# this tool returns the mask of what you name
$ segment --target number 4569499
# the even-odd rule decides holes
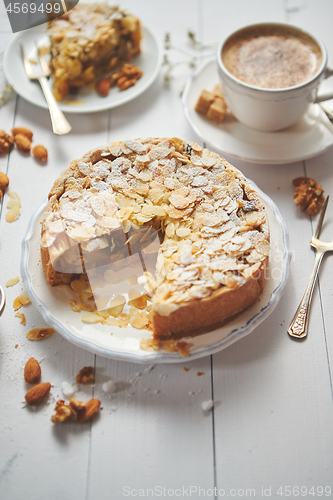
[[[45,13],[49,14],[53,12],[57,14],[61,11],[61,3],[51,3],[49,2],[45,4],[41,2],[40,6],[35,3],[22,3],[16,2],[14,3],[9,3],[6,9],[7,12],[12,13],[37,13],[35,12]]]
[[[304,486],[282,486],[277,490],[276,494],[282,497],[304,497],[308,498],[310,497],[314,498],[321,497],[331,497],[332,488],[329,486],[315,486],[310,487]]]

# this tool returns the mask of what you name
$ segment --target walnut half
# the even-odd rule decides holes
[[[319,184],[313,179],[305,177],[300,177],[293,180],[293,185],[295,186],[294,199],[295,204],[303,211],[310,215],[314,215],[319,212],[325,200],[324,191],[321,185]]]
[[[0,154],[5,154],[9,153],[10,150],[14,143],[14,139],[13,136],[8,135],[7,133],[2,130],[0,130]]]
[[[78,423],[87,423],[99,412],[100,408],[100,401],[95,398],[90,400],[86,403],[79,401],[74,398],[71,398],[69,403],[70,404],[66,405],[64,400],[57,401],[55,408],[55,414],[51,418],[52,423],[61,423],[69,419]]]

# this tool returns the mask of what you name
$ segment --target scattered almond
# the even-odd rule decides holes
[[[32,341],[39,341],[48,338],[54,334],[55,330],[52,328],[35,328],[31,330],[26,334],[27,338]]]
[[[6,218],[5,216],[6,221],[10,223],[15,221],[16,220],[17,220],[20,215],[20,209],[18,208],[11,208],[6,214]]]
[[[26,362],[24,370],[24,378],[27,383],[38,383],[41,377],[41,370],[40,366],[38,362],[35,358],[32,357]]]
[[[22,313],[17,312],[15,315],[15,317],[19,317],[21,319],[20,324],[25,325],[26,325],[26,319],[24,314]]]
[[[20,211],[21,203],[19,195],[15,192],[11,191],[8,194],[10,198],[6,206],[9,210],[6,214],[6,218],[5,216],[7,222],[14,222],[20,215]]]
[[[25,397],[27,404],[32,405],[38,405],[42,403],[44,399],[48,396],[49,393],[51,388],[51,384],[49,383],[40,383],[31,388],[26,394]]]
[[[31,140],[25,135],[20,133],[16,135],[15,136],[14,138],[16,146],[19,151],[23,153],[30,153],[31,149]]]
[[[13,302],[13,306],[14,310],[15,311],[19,310],[22,306],[22,302],[21,304],[19,297],[16,297]]]
[[[7,279],[6,286],[7,287],[11,287],[17,284],[18,283],[20,278],[18,277],[14,277],[16,278],[12,278],[8,280]]]
[[[96,90],[100,96],[105,97],[109,94],[110,86],[110,82],[106,79],[101,79],[96,85]]]
[[[9,184],[9,179],[5,173],[1,172],[0,173],[0,190],[2,191],[6,190]]]
[[[37,145],[33,147],[32,152],[33,156],[40,162],[46,162],[48,157],[48,153],[46,148],[44,146],[40,145]]]
[[[31,303],[30,299],[26,292],[22,292],[19,296],[19,299],[22,305],[27,305]]]
[[[26,136],[29,140],[31,143],[33,135],[33,134],[31,130],[25,127],[16,127],[12,129],[12,133],[15,139],[16,134],[17,135],[22,135]]]
[[[92,324],[101,323],[103,320],[103,318],[97,314],[95,313],[90,313],[92,314],[84,315],[81,317],[81,321],[86,324]]]
[[[6,208],[10,209],[15,208],[21,208],[21,201],[19,196],[16,192],[12,191],[9,191],[8,194],[10,198],[10,201],[7,202]]]
[[[85,384],[94,383],[95,381],[94,368],[91,366],[87,367],[85,367],[80,370],[76,377],[76,382],[79,384]]]
[[[14,299],[13,304],[14,310],[16,311],[22,307],[23,306],[29,305],[31,302],[26,292],[22,292],[19,296]]]

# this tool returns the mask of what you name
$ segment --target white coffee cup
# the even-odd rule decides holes
[[[302,117],[307,110],[310,104],[333,98],[333,92],[321,96],[317,94],[320,83],[326,78],[333,75],[333,70],[327,67],[327,51],[323,43],[315,36],[297,27],[282,23],[259,23],[247,26],[233,33],[219,44],[217,52],[217,66],[223,93],[230,110],[239,121],[253,128],[264,131],[276,131],[289,127]],[[248,36],[254,37],[258,34],[270,32],[283,35],[290,34],[290,39],[294,36],[306,42],[316,52],[316,64],[312,75],[303,82],[280,88],[264,88],[256,84],[254,85],[241,80],[229,71],[225,65],[224,56],[229,47]],[[290,75],[294,74],[291,67]]]

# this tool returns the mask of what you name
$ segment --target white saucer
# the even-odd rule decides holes
[[[295,124],[287,129],[276,132],[263,132],[252,129],[240,123],[232,116],[227,116],[220,125],[216,125],[195,111],[195,106],[202,89],[211,90],[218,81],[218,77],[215,60],[210,60],[202,65],[187,82],[183,95],[183,107],[187,119],[198,136],[210,147],[221,153],[246,161],[265,164],[282,164],[294,162],[313,157],[329,149],[333,144],[333,126],[319,106],[315,104],[311,105],[307,113]]]
[[[131,61],[135,64],[143,71],[143,75],[134,86],[122,92],[117,88],[112,88],[107,97],[102,97],[93,89],[86,88],[80,89],[78,94],[72,98],[68,96],[74,103],[69,104],[63,102],[59,104],[61,109],[66,113],[88,113],[101,111],[117,107],[134,99],[144,92],[154,81],[160,72],[162,62],[162,53],[158,41],[151,31],[147,28],[143,26],[143,37],[141,43],[141,54]],[[29,80],[25,72],[19,46],[19,40],[23,41],[27,56],[37,61],[36,51],[34,42],[44,45],[48,45],[48,39],[43,27],[35,28],[18,33],[13,39],[5,51],[4,60],[4,72],[8,81],[19,95],[28,101],[42,108],[48,108],[42,91],[38,82]],[[52,87],[52,78],[50,78],[50,84]],[[74,104],[75,100],[79,103]]]
[[[68,303],[69,298],[75,298],[68,287],[51,287],[46,281],[40,261],[40,223],[46,203],[37,210],[32,218],[22,245],[21,272],[28,295],[40,312],[47,323],[58,331],[62,336],[75,345],[105,357],[141,363],[167,363],[184,362],[185,358],[177,353],[171,353],[164,351],[150,352],[140,349],[140,339],[145,338],[151,338],[151,333],[145,330],[138,330],[131,327],[122,328],[97,324],[88,325],[81,322],[81,314],[72,311]],[[266,284],[258,302],[249,308],[233,321],[214,331],[187,340],[193,345],[190,350],[190,356],[186,362],[218,352],[247,335],[272,313],[278,302],[285,287],[289,271],[289,259],[290,253],[287,229],[279,211],[275,204],[255,186],[264,201],[268,215],[270,228],[271,248]]]

